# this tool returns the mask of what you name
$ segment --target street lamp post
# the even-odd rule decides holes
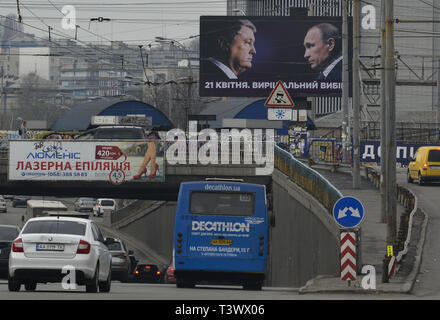
[[[188,88],[187,95],[188,96],[185,107],[185,130],[188,131],[188,126],[189,112],[191,105],[192,96],[192,92],[191,88],[193,83],[194,83],[193,78],[193,73],[191,67],[191,61],[190,56],[187,49],[183,44],[178,41],[174,39],[161,37],[155,37],[155,41],[163,43],[171,43],[172,45],[177,44],[185,53],[187,57],[188,61],[187,66],[189,73],[188,80],[186,83],[188,84]]]

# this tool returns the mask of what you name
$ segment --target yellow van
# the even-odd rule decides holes
[[[411,183],[416,179],[421,186],[426,182],[431,181],[440,181],[440,146],[423,146],[418,149],[414,157],[411,161],[408,166],[407,177],[407,181]]]

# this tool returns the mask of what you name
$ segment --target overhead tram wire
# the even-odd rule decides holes
[[[60,44],[57,42],[50,42],[59,48],[65,49],[65,50],[69,51],[75,55],[73,56],[81,56],[85,58],[89,58],[89,56],[81,52],[76,51],[74,50],[70,47],[64,46]],[[114,63],[103,60],[101,63],[104,65],[107,65],[115,68],[119,68],[119,64]],[[0,23],[0,26],[25,34],[27,34],[23,31],[18,31],[6,25],[4,25]],[[128,74],[129,74],[134,77],[132,78],[143,82],[144,82],[144,79],[139,78],[132,74],[127,70],[126,70]],[[36,38],[47,42],[49,40],[38,36],[33,35]],[[130,65],[138,67],[137,66],[136,64],[131,64]],[[36,28],[42,31],[46,31],[38,28]]]
[[[56,42],[50,42],[60,48],[65,49],[70,52],[74,54],[74,56],[80,56],[88,58],[88,56],[80,52],[76,51],[69,47],[64,46]],[[129,70],[125,70],[129,75],[133,77],[133,79],[137,80],[144,84],[151,85],[159,85],[164,83],[155,83],[150,81],[147,76],[147,81],[144,81],[144,79],[139,78],[132,74]],[[119,69],[119,64],[104,61],[103,60],[102,64],[111,66]],[[22,23],[25,25],[43,32],[47,32],[46,30],[30,25],[26,23]],[[44,41],[48,41],[47,39],[34,35],[34,37],[40,39]],[[184,40],[194,38],[199,36],[197,35],[193,36],[190,36],[183,39]],[[90,45],[86,44],[89,48],[99,51],[98,49]],[[14,30],[10,27],[0,23],[0,26]],[[112,59],[117,54],[109,53],[104,51],[105,53],[111,55]],[[128,63],[128,65],[138,67],[138,64]],[[11,18],[1,15],[0,16],[6,18],[13,20]],[[26,32],[22,31],[16,31],[21,33],[26,34]],[[71,37],[66,37],[71,40],[74,41]],[[151,69],[153,73],[155,73],[155,69]],[[81,41],[77,40],[76,41],[83,43]],[[172,82],[173,81],[169,81],[165,83]],[[142,60],[144,58],[141,56]],[[145,68],[144,71],[145,74]]]
[[[106,54],[110,58],[114,59],[117,54],[92,46],[80,40],[76,40],[65,34],[51,33],[54,35],[60,36],[70,40],[79,42],[89,48],[98,52]],[[73,53],[84,57],[88,57],[88,56],[76,51],[72,50],[72,48],[64,46],[56,42],[50,41],[53,45],[54,44],[59,47],[67,50]],[[22,24],[40,31],[43,32],[48,32],[48,31],[26,23],[22,22]],[[106,62],[105,60],[101,63],[108,65],[116,67],[116,64],[117,63]],[[45,41],[49,40],[41,37],[35,36],[34,37]],[[137,67],[137,65],[132,63],[128,63],[129,66],[133,66]],[[9,27],[0,23],[0,25],[6,28],[13,29]],[[6,16],[0,15],[2,17],[13,20]],[[16,31],[21,33],[26,34],[26,32],[22,31]],[[138,78],[134,78],[143,81],[143,79]],[[118,63],[117,67],[119,67]],[[48,26],[47,24],[44,25]]]

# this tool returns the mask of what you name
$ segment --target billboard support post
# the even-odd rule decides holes
[[[346,162],[348,158],[348,150],[349,128],[348,105],[349,82],[348,63],[348,21],[347,0],[343,0],[342,19],[342,46],[343,58],[342,81],[343,85],[342,90],[342,112],[343,116],[342,123],[342,132],[343,158],[343,162]]]

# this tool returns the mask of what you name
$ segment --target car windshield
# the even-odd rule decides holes
[[[428,160],[430,162],[440,162],[440,150],[431,150],[429,151]]]
[[[86,229],[86,223],[81,221],[72,221],[60,220],[50,220],[30,221],[25,227],[22,233],[25,234],[60,234],[81,235],[85,235]]]
[[[95,138],[98,139],[143,139],[142,131],[137,129],[129,128],[106,128],[108,129],[97,130],[95,133]]]
[[[122,249],[121,243],[117,242],[113,243],[108,245],[108,249],[111,251],[121,251]]]
[[[0,226],[0,241],[12,241],[18,236],[19,232],[15,227],[4,226]]]
[[[79,201],[94,201],[94,199],[92,198],[80,198]]]
[[[101,200],[101,205],[104,206],[112,206],[114,205],[114,201],[110,200],[103,200],[102,202]]]

